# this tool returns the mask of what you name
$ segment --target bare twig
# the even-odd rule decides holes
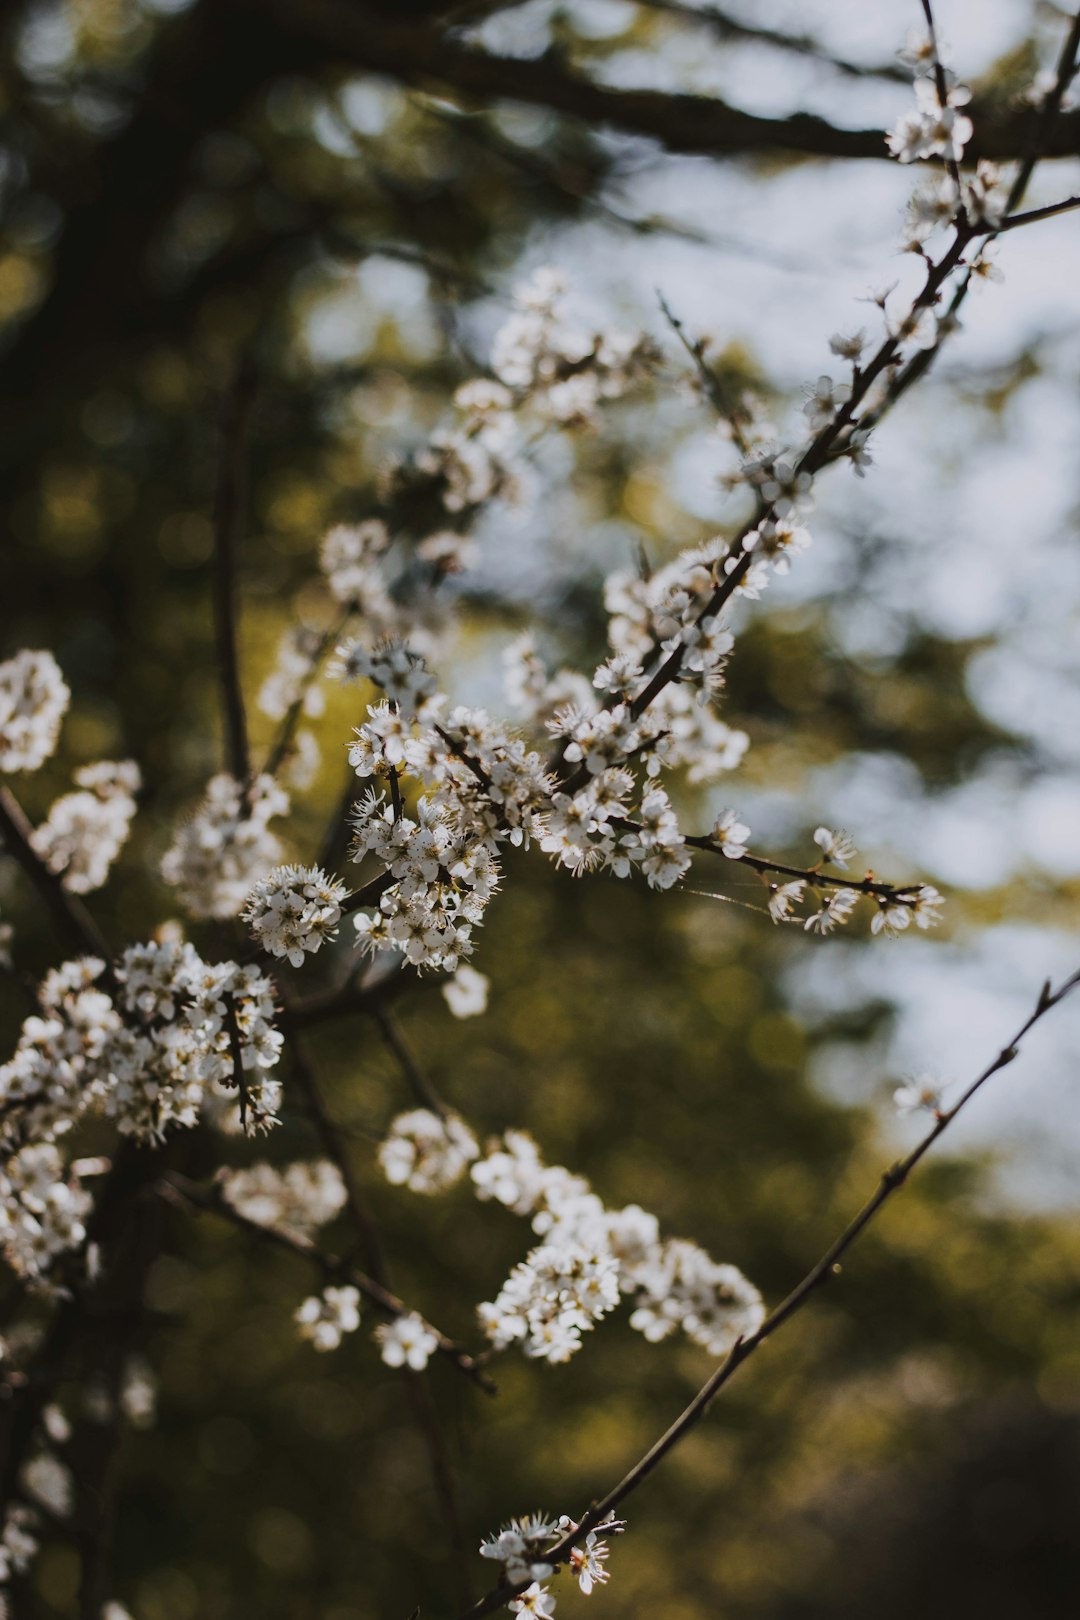
[[[250,760],[243,692],[240,678],[237,639],[237,545],[243,517],[244,464],[249,423],[254,394],[254,376],[251,370],[242,366],[226,396],[221,417],[218,473],[213,506],[214,552],[213,584],[215,625],[225,741],[228,770],[246,788],[250,780]]]
[[[387,1045],[397,1060],[402,1072],[420,1103],[444,1120],[448,1117],[448,1111],[435,1088],[417,1061],[402,1032],[400,1026],[390,1009],[384,1004],[377,1004],[371,1008],[371,1016],[378,1026]]]

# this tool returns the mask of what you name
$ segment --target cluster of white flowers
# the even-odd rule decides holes
[[[25,1574],[40,1549],[36,1533],[40,1526],[39,1515],[29,1505],[18,1503],[7,1509],[0,1535],[0,1615],[5,1614],[5,1589],[14,1574]]]
[[[560,272],[543,267],[515,294],[517,309],[495,336],[491,368],[507,387],[528,395],[541,413],[560,423],[592,422],[600,402],[620,397],[655,364],[656,349],[644,335],[614,328],[597,333],[568,320],[564,307],[567,284]]]
[[[953,73],[941,65],[934,41],[925,37],[905,53],[905,58],[913,68],[916,106],[904,113],[886,139],[890,152],[902,163],[941,157],[953,164],[961,161],[964,149],[973,132],[972,120],[960,110],[972,99],[970,90],[956,83]]]
[[[541,758],[478,710],[454,709],[446,719],[420,732],[389,702],[373,705],[348,754],[358,777],[412,775],[428,790],[418,801],[414,816],[398,814],[382,793],[369,792],[354,808],[355,858],[374,853],[392,878],[373,915],[361,911],[355,920],[359,939],[365,950],[399,950],[414,964],[454,972],[473,949],[472,935],[499,883],[498,847],[503,842],[526,843],[538,829],[548,785]],[[434,699],[421,712],[416,722],[433,719],[438,710]]]
[[[356,640],[347,640],[337,650],[337,658],[331,672],[338,678],[344,681],[370,680],[384,691],[388,700],[404,718],[411,720],[418,715],[426,702],[436,691],[436,678],[427,668],[423,655],[408,646],[405,642],[391,638],[376,646],[370,653]]]
[[[532,1137],[512,1130],[470,1172],[479,1197],[495,1199],[518,1214],[531,1216],[534,1230],[545,1239],[512,1273],[496,1300],[478,1307],[483,1329],[498,1349],[519,1341],[527,1355],[563,1362],[581,1345],[581,1334],[616,1306],[621,1296],[632,1296],[631,1325],[651,1340],[663,1339],[678,1327],[714,1355],[724,1354],[738,1338],[754,1333],[764,1317],[761,1295],[734,1266],[716,1263],[698,1246],[684,1240],[661,1240],[656,1218],[634,1204],[618,1211],[607,1209],[584,1180],[561,1167],[544,1166]]]
[[[227,772],[211,778],[204,801],[189,820],[180,825],[160,867],[165,882],[176,889],[193,917],[235,918],[255,884],[278,862],[281,852],[280,842],[267,826],[270,820],[289,811],[289,798],[272,777],[260,775],[246,788]]]
[[[294,968],[302,966],[305,955],[317,952],[323,942],[335,937],[347,891],[344,885],[329,877],[318,868],[287,865],[274,868],[253,886],[243,913],[258,944],[275,957],[285,957]]]
[[[79,1246],[87,1235],[85,1223],[93,1202],[72,1171],[66,1172],[59,1150],[51,1142],[36,1142],[0,1159],[0,1246],[11,1268],[27,1280],[37,1282],[46,1278],[58,1257]]]
[[[332,593],[338,600],[358,613],[368,625],[378,630],[387,630],[395,623],[396,614],[384,581],[380,560],[390,545],[389,533],[381,521],[373,519],[358,525],[339,525],[328,532],[322,542],[320,557],[322,569]]]
[[[919,929],[926,930],[938,924],[945,900],[933,885],[890,886],[868,884],[859,889],[818,874],[825,863],[844,870],[857,852],[850,834],[819,825],[812,836],[821,853],[818,864],[804,876],[771,886],[768,910],[775,923],[798,923],[805,931],[823,936],[848,923],[864,895],[875,908],[870,933],[893,935],[906,929],[913,921]],[[817,908],[801,915],[799,911],[809,892],[818,900]]]
[[[531,1584],[508,1606],[514,1613],[538,1616],[545,1620],[555,1612],[555,1596],[544,1584],[556,1570],[548,1555],[565,1535],[579,1530],[578,1523],[565,1514],[554,1521],[539,1513],[511,1520],[495,1534],[484,1539],[479,1548],[480,1555],[499,1564],[502,1582],[509,1585]],[[589,1531],[582,1542],[570,1550],[568,1564],[584,1595],[590,1595],[596,1585],[606,1583],[610,1577],[606,1564],[610,1551],[605,1537],[623,1532],[626,1523],[609,1515],[595,1530]]]
[[[403,1113],[393,1120],[386,1138],[379,1147],[379,1161],[389,1182],[422,1194],[431,1194],[447,1190],[459,1181],[479,1151],[475,1138],[460,1119],[452,1115],[441,1117],[430,1110],[422,1108]]]
[[[314,677],[316,660],[321,641],[319,634],[303,626],[287,632],[280,643],[275,666],[262,685],[257,700],[260,711],[272,720],[282,720],[299,704],[302,713],[311,718],[318,718],[325,709],[325,698],[322,688]]]
[[[233,963],[205,964],[190,945],[167,942],[131,946],[116,963],[114,994],[104,988],[106,969],[101,959],[83,958],[49,972],[40,987],[41,1014],[25,1019],[14,1057],[0,1068],[0,1240],[13,1267],[27,1277],[41,1280],[58,1254],[81,1244],[90,1199],[61,1159],[57,1143],[88,1112],[113,1119],[121,1132],[143,1140],[160,1139],[169,1126],[192,1126],[214,1094],[257,1126],[274,1122],[279,1090],[270,1073],[277,1061],[283,1039],[274,1026],[273,986],[256,968]],[[239,1052],[240,1074],[233,1066]]]
[[[298,1325],[301,1338],[310,1342],[317,1351],[328,1352],[338,1348],[344,1336],[357,1330],[360,1323],[360,1293],[353,1285],[325,1287],[319,1295],[306,1298],[295,1312],[294,1319]]]
[[[41,1014],[25,1019],[14,1055],[0,1070],[0,1148],[10,1153],[25,1143],[50,1143],[69,1131],[85,1111],[101,1104],[107,1081],[105,1055],[121,1028],[121,1019],[109,996],[95,983],[105,968],[100,959],[86,958],[48,972],[38,991]]]
[[[508,389],[492,379],[476,378],[460,386],[453,397],[461,419],[456,426],[439,429],[415,459],[415,471],[433,483],[442,507],[458,521],[469,521],[483,504],[498,497],[511,502],[521,498],[521,471],[518,459],[519,435],[513,412],[514,398]]]
[[[319,1228],[333,1220],[346,1204],[347,1194],[340,1170],[329,1160],[292,1162],[282,1171],[262,1161],[242,1170],[224,1170],[218,1174],[222,1197],[241,1215],[251,1221],[303,1239],[310,1238]]]
[[[70,693],[52,653],[45,651],[24,649],[0,665],[0,773],[28,772],[37,770],[54,752],[63,718],[70,702]]]
[[[138,766],[131,761],[101,762],[84,767],[75,772],[75,781],[83,791],[65,794],[52,804],[47,819],[32,832],[30,843],[53,873],[62,874],[64,886],[75,893],[86,893],[101,887],[127,839],[136,809],[135,794],[142,784]]]
[[[275,1125],[281,1089],[273,1075],[284,1040],[275,1024],[274,983],[253,964],[205,964],[190,945],[168,942],[130,946],[117,963],[118,1000],[128,1019],[106,1054],[112,1077],[103,1104],[122,1132],[146,1139],[159,1139],[170,1125],[191,1126],[208,1106],[212,1117],[223,1102],[252,1129]]]
[[[495,1300],[479,1305],[478,1313],[485,1332],[497,1350],[519,1341],[526,1356],[558,1363],[568,1360],[581,1346],[582,1335],[619,1304],[620,1296],[618,1263],[604,1245],[590,1242],[577,1243],[559,1231],[557,1240],[533,1248],[526,1260],[514,1267]]]

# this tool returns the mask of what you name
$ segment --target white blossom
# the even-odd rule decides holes
[[[338,1166],[327,1160],[291,1163],[282,1171],[262,1161],[242,1170],[224,1170],[219,1177],[221,1192],[227,1203],[248,1220],[303,1239],[309,1238],[322,1226],[333,1220],[345,1206],[347,1199],[346,1189]]]
[[[0,665],[0,773],[36,771],[54,752],[63,718],[70,702],[70,693],[52,653],[44,650],[23,650]]]
[[[894,1102],[898,1113],[904,1115],[921,1110],[937,1114],[943,1106],[942,1090],[940,1083],[928,1077],[920,1077],[909,1080],[894,1091]]]
[[[380,1324],[375,1330],[375,1337],[381,1348],[381,1356],[384,1363],[393,1368],[406,1367],[414,1372],[422,1371],[438,1346],[438,1338],[418,1314],[409,1312],[398,1316],[388,1323]]]
[[[356,1331],[360,1323],[360,1292],[352,1285],[325,1287],[319,1295],[305,1299],[294,1314],[301,1338],[310,1342],[316,1351],[325,1352],[337,1349],[346,1334]]]
[[[464,1019],[480,1015],[486,1011],[490,984],[490,978],[464,963],[452,977],[442,985],[442,994],[455,1018]]]
[[[887,137],[887,144],[891,153],[903,163],[940,156],[951,162],[959,162],[963,156],[963,151],[974,130],[971,119],[956,110],[970,101],[970,91],[961,85],[947,88],[944,106],[939,100],[938,88],[934,78],[916,78],[914,86],[916,105],[914,109],[903,114]]]
[[[196,813],[178,828],[160,869],[166,883],[179,890],[182,900],[194,917],[235,918],[252,888],[279,861],[281,844],[268,827],[269,820],[288,812],[288,797],[270,776],[259,775],[246,791],[233,776],[223,773],[211,778],[206,796]]]
[[[261,947],[275,957],[285,957],[295,969],[303,965],[305,955],[316,953],[324,941],[335,938],[347,889],[343,884],[329,877],[318,868],[285,865],[274,868],[253,886],[243,913],[254,937]]]
[[[804,922],[804,929],[809,932],[827,935],[847,922],[859,899],[859,892],[849,887],[841,887],[830,892],[823,902],[819,910],[806,918]]]
[[[717,817],[712,830],[711,839],[728,859],[741,859],[747,852],[747,842],[751,835],[751,827],[739,821],[737,811],[728,808]]]
[[[508,1608],[513,1613],[525,1616],[531,1616],[535,1620],[549,1620],[555,1610],[555,1596],[549,1589],[534,1581],[520,1594],[509,1602]]]
[[[99,888],[106,880],[111,866],[125,844],[136,809],[135,795],[141,784],[139,769],[133,761],[103,762],[78,769],[74,779],[83,791],[64,795],[52,804],[47,819],[31,832],[30,843],[53,873],[62,875],[65,888],[80,894]]]
[[[822,851],[822,859],[844,869],[856,853],[856,847],[852,838],[845,830],[834,831],[824,826],[819,826],[814,833],[814,841]]]
[[[416,1109],[398,1116],[392,1123],[389,1133],[379,1149],[379,1160],[388,1181],[396,1185],[404,1185],[414,1192],[426,1194],[441,1192],[457,1183],[479,1153],[475,1138],[461,1120],[451,1114],[442,1117],[427,1109]]]
[[[805,884],[803,880],[795,880],[773,888],[768,903],[768,910],[774,922],[781,923],[789,920],[792,909],[802,900]]]

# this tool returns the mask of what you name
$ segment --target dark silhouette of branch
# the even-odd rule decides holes
[[[214,549],[213,589],[215,627],[227,765],[234,778],[244,787],[249,787],[251,772],[245,710],[238,655],[237,551],[244,507],[244,469],[248,432],[254,393],[254,375],[246,366],[239,371],[226,396],[222,409],[218,474],[213,507]]]

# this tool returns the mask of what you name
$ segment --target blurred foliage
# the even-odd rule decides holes
[[[280,61],[244,8],[76,1],[9,6],[0,104],[5,140],[0,309],[9,347],[0,392],[5,597],[17,606],[3,645],[51,645],[76,695],[59,755],[24,794],[36,816],[85,759],[132,754],[148,781],[133,847],[94,909],[117,942],[171,913],[155,872],[173,817],[191,804],[220,758],[208,575],[216,414],[238,361],[253,361],[259,377],[241,606],[245,676],[253,694],[295,612],[317,622],[327,607],[309,581],[321,530],[374,509],[380,466],[432,428],[450,388],[476,370],[517,259],[559,221],[614,211],[612,186],[632,178],[637,150],[537,109],[457,105],[323,58]],[[741,1375],[703,1425],[633,1499],[596,1611],[684,1620],[845,1620],[849,1616],[1055,1620],[1074,1614],[1080,1544],[1080,1239],[1074,1222],[998,1208],[981,1166],[942,1155],[926,1166],[823,1299]],[[494,1001],[483,1025],[454,1023],[437,992],[420,990],[400,1015],[421,1063],[479,1131],[530,1128],[548,1159],[586,1174],[608,1203],[642,1202],[665,1227],[742,1266],[774,1302],[795,1283],[871,1186],[888,1152],[875,1120],[889,1087],[870,1073],[883,1007],[816,1029],[802,1027],[784,997],[784,970],[809,944],[766,925],[757,880],[725,872],[734,905],[603,881],[580,885],[518,855],[481,941]],[[310,1286],[302,1267],[212,1220],[169,1213],[167,1246],[149,1274],[145,1351],[161,1378],[159,1423],[124,1443],[116,1518],[116,1593],[140,1620],[346,1620],[454,1612],[459,1593],[407,1388],[361,1334],[325,1358],[298,1344],[289,1316]],[[726,714],[754,734],[748,780],[797,785],[808,761],[879,750],[913,761],[929,790],[960,782],[985,755],[1021,750],[965,697],[963,670],[975,647],[913,632],[893,655],[848,655],[832,630],[883,537],[864,539],[832,603],[759,614],[740,638]],[[515,1511],[579,1512],[665,1427],[709,1371],[702,1353],[680,1342],[652,1348],[614,1319],[563,1369],[503,1359],[492,1401],[440,1364],[430,1375],[472,1542]],[[461,666],[475,668],[529,611],[546,621],[551,645],[584,661],[600,647],[599,575],[640,544],[655,561],[701,536],[701,522],[679,505],[667,458],[703,407],[678,393],[674,360],[651,399],[621,408],[603,435],[539,451],[546,562],[518,594],[467,580],[459,592]],[[448,1331],[474,1338],[471,1311],[530,1245],[524,1223],[458,1193],[429,1202],[380,1184],[371,1142],[409,1097],[373,1022],[358,1017],[319,1032],[314,1053],[383,1230],[397,1285]],[[298,853],[315,846],[344,774],[339,744],[359,717],[355,693],[330,703],[325,761],[293,824]],[[864,1107],[842,1108],[805,1079],[815,1043],[839,1038],[868,1055]],[[75,1613],[79,1560],[57,1535],[24,1597],[28,1616]],[[18,926],[21,966],[37,972],[56,952],[27,895],[4,872],[3,908]],[[319,1150],[290,1096],[284,1127],[265,1149],[276,1158]],[[562,11],[556,50],[596,63],[613,44],[577,31],[571,6]],[[1036,357],[970,396],[998,412]],[[626,8],[625,45],[663,38],[660,18]],[[754,356],[732,347],[718,361],[729,380],[759,380]],[[236,54],[226,64],[198,55],[218,27]],[[9,1046],[24,1008],[5,992],[4,1033]],[[1000,70],[1003,96],[1027,63],[1019,50]],[[218,1147],[198,1140],[194,1167],[211,1173]],[[310,972],[332,977],[342,947]]]

